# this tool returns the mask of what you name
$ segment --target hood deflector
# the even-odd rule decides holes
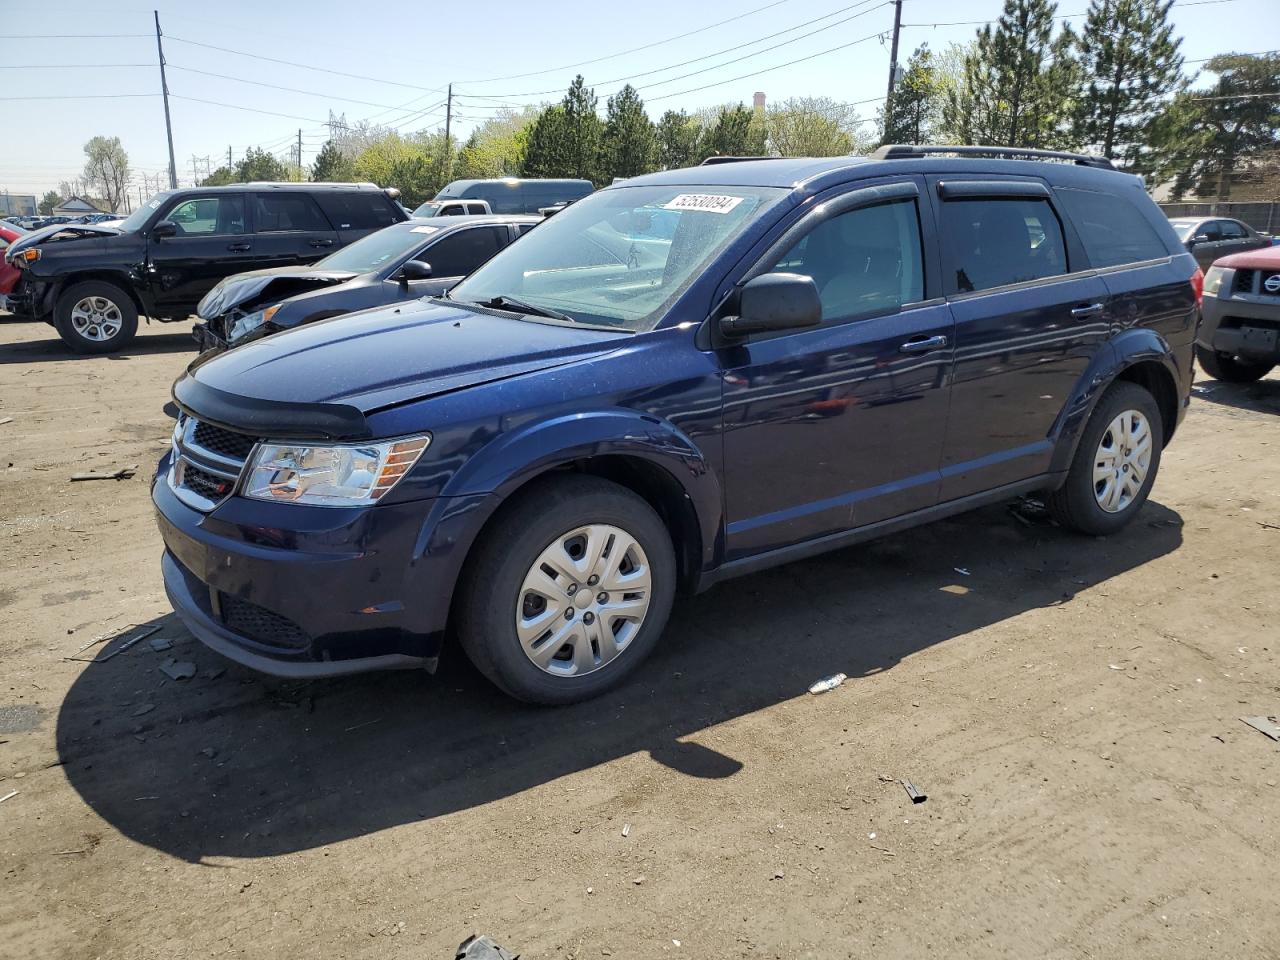
[[[202,383],[189,373],[184,373],[174,384],[172,394],[179,408],[196,419],[236,432],[282,440],[358,440],[371,438],[372,434],[364,415],[358,408],[347,404],[264,400],[232,394]]]

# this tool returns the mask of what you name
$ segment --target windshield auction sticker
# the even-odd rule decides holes
[[[416,226],[410,229],[412,233],[430,234],[438,231],[441,228],[430,226]]]
[[[742,197],[722,195],[692,194],[680,194],[664,205],[665,209],[709,212],[719,214],[725,214],[731,211],[743,201]]]

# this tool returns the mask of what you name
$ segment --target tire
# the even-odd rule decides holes
[[[1121,381],[1112,384],[1099,401],[1085,428],[1063,486],[1049,495],[1047,503],[1053,517],[1060,525],[1080,533],[1097,536],[1113,534],[1131,522],[1147,499],[1158,471],[1163,445],[1163,426],[1158,405],[1150,393],[1137,384]],[[1144,426],[1127,447],[1119,429],[1126,423],[1131,429],[1140,424]],[[1132,478],[1140,472],[1143,476],[1135,488]],[[1123,453],[1126,449],[1133,451],[1128,457]]]
[[[118,351],[132,341],[137,332],[138,316],[136,305],[129,294],[119,286],[105,281],[90,280],[72,284],[60,294],[54,309],[54,325],[61,338],[76,352],[84,354],[104,354]]]
[[[1245,383],[1257,381],[1270,372],[1274,364],[1266,361],[1254,362],[1243,361],[1196,344],[1195,350],[1197,360],[1204,371],[1217,380],[1230,383]]]
[[[625,487],[591,476],[563,475],[538,481],[499,511],[468,560],[457,607],[459,640],[474,665],[498,687],[519,701],[555,706],[590,699],[621,683],[650,653],[667,623],[674,595],[677,570],[671,538],[662,520],[648,503]],[[597,564],[590,563],[591,552],[601,557]],[[560,569],[554,578],[545,574]]]

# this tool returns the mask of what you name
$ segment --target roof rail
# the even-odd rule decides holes
[[[318,181],[252,181],[245,183],[225,184],[229,186],[248,186],[261,187],[265,186],[308,187],[365,187],[380,189],[377,185],[371,182],[340,182]]]
[[[712,156],[703,160],[700,165],[714,165],[727,163],[775,159],[779,158],[763,156]]]
[[[1102,169],[1115,170],[1114,164],[1107,158],[1071,152],[1026,148],[997,146],[953,145],[884,145],[871,154],[872,159],[896,159],[919,158],[929,155],[949,154],[961,157],[983,156],[1022,159],[1059,160],[1072,162],[1079,165]]]

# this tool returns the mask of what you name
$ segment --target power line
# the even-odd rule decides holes
[[[37,69],[56,69],[60,70],[71,69],[133,68],[149,68],[155,65],[151,63],[91,64],[67,64],[63,63],[53,64],[7,64],[0,64],[0,69],[22,69],[26,70]]]
[[[288,92],[359,104],[366,106],[381,107],[391,110],[399,109],[394,106],[382,103],[361,100],[285,86],[202,70],[169,63],[170,68],[186,72],[247,84],[275,89]]]
[[[999,19],[991,20],[958,21],[927,23],[902,23],[902,28],[931,28],[953,26],[979,26],[997,23]],[[1189,7],[1213,4],[1236,2],[1238,0],[1187,0],[1189,2],[1175,3],[1176,7]],[[1088,11],[1064,15],[1056,15],[1051,19],[1058,20],[1064,20],[1087,16]]]
[[[324,124],[328,121],[319,121],[314,118],[257,109],[223,102],[191,97],[170,93],[170,98],[204,104],[218,106],[250,112],[296,120],[301,120],[311,123]],[[156,96],[152,94],[146,96]]]
[[[131,93],[127,94],[96,94],[74,95],[44,95],[9,97],[0,97],[0,101],[62,100],[85,100],[153,97],[161,96],[157,93]]]

